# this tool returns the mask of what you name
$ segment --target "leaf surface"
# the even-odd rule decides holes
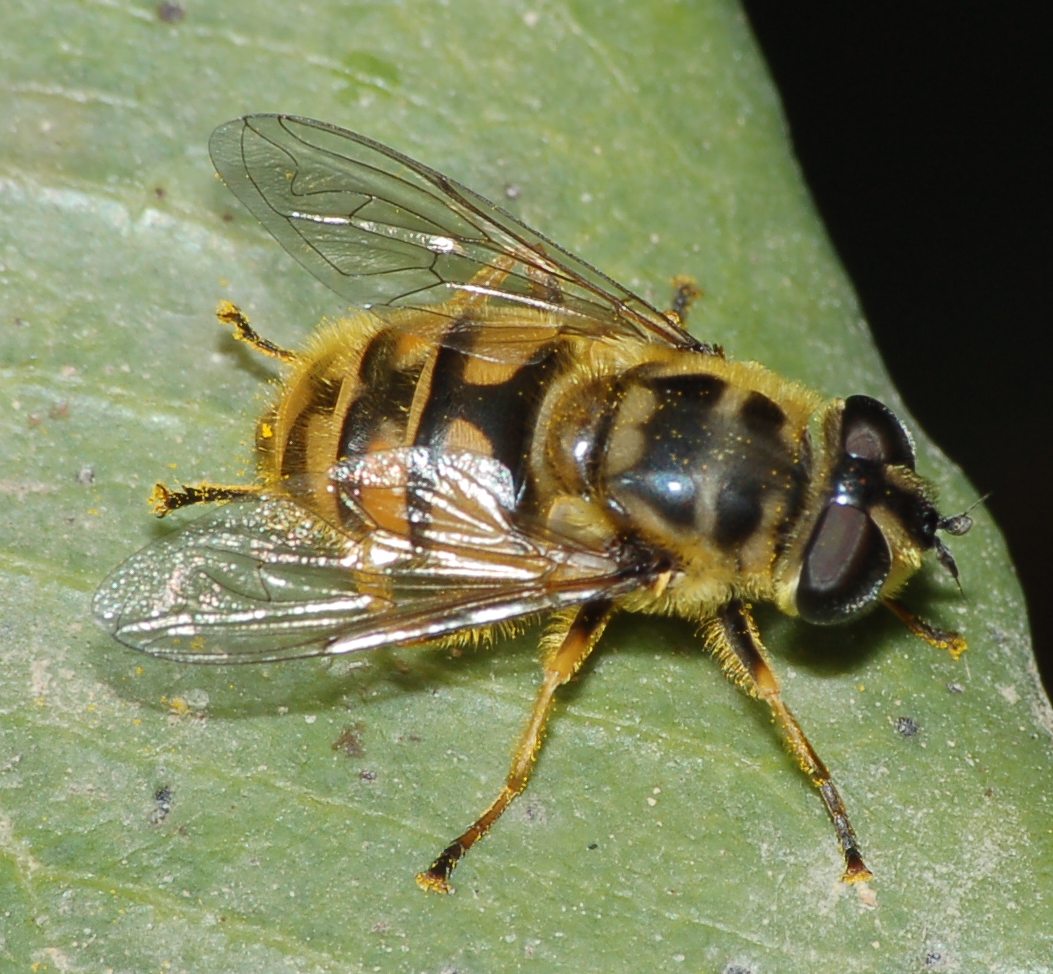
[[[832,395],[865,392],[899,406],[793,161],[776,95],[735,4],[399,2],[231,3],[176,6],[63,0],[9,10],[0,49],[6,105],[0,142],[0,373],[3,468],[0,484],[4,656],[0,674],[0,967],[41,971],[730,971],[1049,971],[1053,856],[1050,712],[1031,663],[1023,603],[1000,535],[981,510],[973,533],[954,541],[967,599],[933,568],[912,586],[907,600],[936,623],[964,630],[972,647],[959,663],[925,647],[883,616],[823,632],[762,612],[761,625],[793,709],[839,781],[876,879],[866,887],[842,887],[838,852],[819,801],[781,747],[764,709],[727,685],[686,626],[625,617],[612,627],[597,658],[564,695],[530,789],[455,875],[455,897],[424,896],[412,876],[494,796],[535,689],[535,632],[459,658],[436,652],[377,653],[355,662],[208,669],[168,664],[131,654],[94,628],[87,608],[95,585],[120,559],[169,528],[150,519],[144,500],[154,479],[236,481],[251,476],[251,437],[272,373],[213,323],[217,301],[234,299],[269,338],[293,346],[340,303],[276,247],[212,176],[205,145],[215,125],[245,112],[296,111],[363,132],[458,178],[659,305],[666,303],[674,274],[693,274],[706,294],[691,316],[694,333]],[[963,510],[978,494],[919,432],[920,468],[940,486],[945,510]]]

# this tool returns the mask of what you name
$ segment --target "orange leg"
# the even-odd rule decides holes
[[[790,709],[782,702],[780,685],[769,664],[749,607],[735,600],[723,608],[715,619],[706,625],[704,632],[707,647],[714,652],[729,678],[770,707],[790,752],[818,791],[832,821],[845,861],[844,883],[868,880],[873,875],[863,862],[856,836],[840,794],[828,770],[810,743]]]
[[[224,485],[207,483],[195,485],[183,484],[179,490],[172,490],[162,483],[156,483],[149,499],[155,516],[163,517],[175,510],[195,504],[240,499],[259,495],[259,488],[249,485]],[[229,301],[222,301],[217,309],[216,315],[220,323],[233,327],[235,338],[248,344],[259,353],[284,362],[292,362],[297,358],[296,354],[261,337],[251,326],[248,319],[240,309]]]
[[[953,659],[958,659],[967,648],[966,640],[957,632],[937,628],[926,622],[906,608],[902,603],[890,598],[884,598],[883,603],[908,629],[912,634],[922,639],[935,648],[948,651]]]
[[[576,673],[596,645],[612,614],[610,602],[600,601],[587,604],[580,608],[566,627],[549,633],[545,640],[555,645],[545,661],[543,679],[529,719],[519,741],[503,787],[494,801],[465,831],[446,847],[427,870],[417,875],[417,882],[425,890],[443,893],[453,892],[449,882],[450,874],[469,849],[486,834],[511,803],[526,787],[541,745],[544,729],[553,704],[556,691]]]
[[[252,328],[246,315],[235,305],[228,301],[222,301],[216,310],[216,316],[220,322],[233,328],[235,338],[248,344],[258,352],[264,355],[289,363],[293,362],[297,357],[296,353],[286,349],[262,337]]]
[[[182,485],[181,489],[173,491],[161,483],[156,483],[149,498],[154,514],[158,517],[163,517],[175,510],[198,503],[211,503],[219,501],[240,499],[259,496],[260,490],[252,485],[224,485],[214,484]]]

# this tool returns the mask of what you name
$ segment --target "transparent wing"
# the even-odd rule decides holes
[[[220,125],[210,139],[210,155],[223,181],[284,248],[325,284],[357,306],[406,306],[437,310],[458,293],[475,292],[499,304],[508,303],[538,309],[568,331],[599,337],[627,337],[688,348],[706,348],[690,336],[675,320],[517,220],[496,205],[436,171],[363,136],[318,121],[282,115],[253,115]]]
[[[516,528],[509,511],[511,483],[506,470],[494,460],[467,453],[435,458],[419,447],[371,455],[340,465],[329,474],[347,521],[339,530],[290,497],[270,496],[227,504],[149,546],[118,567],[97,591],[92,608],[99,623],[121,642],[155,656],[187,662],[255,662],[356,652],[376,647],[420,643],[455,631],[630,591],[640,580],[605,555],[552,539],[531,536]]]

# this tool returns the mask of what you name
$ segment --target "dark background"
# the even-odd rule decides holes
[[[829,233],[855,286],[885,361],[913,415],[949,456],[964,468],[1006,536],[1027,596],[1035,644],[1048,692],[1053,688],[1053,617],[1045,600],[1053,596],[1046,562],[1053,550],[1053,397],[1049,390],[1049,333],[1053,295],[1047,189],[1053,177],[1049,151],[1050,53],[1039,4],[1031,12],[1019,4],[803,4],[747,0],[745,8],[782,96],[798,156]],[[983,580],[963,579],[966,591]]]

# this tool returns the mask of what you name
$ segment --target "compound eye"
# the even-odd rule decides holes
[[[854,395],[845,400],[842,422],[842,440],[845,451],[851,456],[884,464],[907,466],[913,469],[915,464],[914,448],[910,435],[892,411],[882,403],[868,396]]]
[[[823,513],[808,544],[796,596],[797,609],[803,619],[814,624],[831,624],[844,621],[869,605],[878,595],[891,568],[891,554],[884,536],[866,513],[855,507],[832,504]]]

